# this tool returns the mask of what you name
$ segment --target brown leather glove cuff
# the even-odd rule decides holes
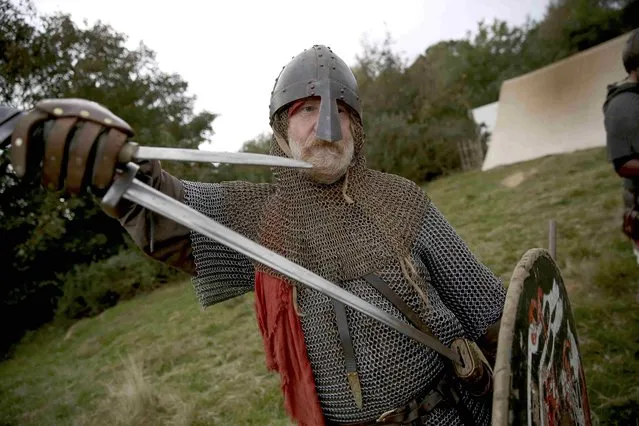
[[[135,178],[161,192],[163,170],[159,161],[144,161],[139,163],[139,168]],[[143,208],[130,201],[122,198],[114,210],[103,206],[102,207],[103,211],[109,216],[119,220],[124,223],[127,219],[136,214],[136,209],[141,209]],[[171,196],[176,195],[182,197],[182,189],[180,184],[178,188],[171,188]],[[105,194],[98,194],[97,195],[102,196]]]
[[[108,215],[117,219],[127,231],[138,247],[151,257],[183,271],[191,275],[195,274],[195,268],[190,241],[190,229],[163,216],[123,198],[113,212],[103,208]],[[136,177],[140,181],[180,202],[184,203],[184,193],[182,182],[162,169],[159,161],[144,161],[139,164],[140,168]]]

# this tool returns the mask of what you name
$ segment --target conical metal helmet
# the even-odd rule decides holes
[[[276,113],[292,102],[309,97],[321,97],[319,117],[316,129],[316,136],[320,139],[334,142],[342,139],[337,101],[341,101],[347,105],[359,115],[360,121],[362,116],[361,106],[356,79],[348,65],[327,47],[322,45],[314,45],[293,58],[282,70],[276,81],[271,95],[270,106],[270,123],[272,124]]]

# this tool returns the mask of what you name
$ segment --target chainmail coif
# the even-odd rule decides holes
[[[386,174],[366,168],[366,161],[364,153],[365,137],[362,125],[355,114],[351,114],[354,145],[353,159],[345,177],[330,185],[317,184],[298,170],[287,168],[274,168],[275,189],[266,202],[260,224],[258,239],[263,245],[331,281],[340,282],[360,277],[392,259],[405,259],[409,256],[412,244],[428,203],[423,191],[416,184],[399,176]],[[274,134],[271,144],[271,155],[286,156],[276,139],[277,135],[287,141],[287,117],[285,111],[276,116],[273,124]],[[275,271],[267,270],[271,274],[285,278]]]

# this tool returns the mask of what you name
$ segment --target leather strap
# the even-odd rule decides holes
[[[43,163],[42,185],[46,188],[53,190],[62,189],[65,177],[67,171],[63,166],[67,160],[67,146],[69,134],[71,132],[78,120],[72,117],[70,118],[63,118],[55,121],[46,141]]]
[[[371,272],[363,277],[367,281],[398,309],[414,326],[425,334],[424,339],[428,341],[428,345],[434,350],[441,354],[450,354],[445,356],[452,360],[455,359],[455,354],[450,348],[446,346],[434,335],[430,329],[421,319],[418,314],[413,311],[387,284],[381,278]]]
[[[44,122],[49,117],[45,113],[34,111],[21,118],[12,134],[11,155],[11,161],[16,175],[21,178],[33,167],[28,167],[28,159],[30,152],[34,150],[34,147],[29,147],[30,143],[30,137],[36,127]]]
[[[126,134],[116,129],[110,129],[107,133],[103,133],[99,139],[96,154],[96,158],[93,172],[92,181],[93,185],[99,190],[104,190],[111,185],[114,175],[114,171],[117,164],[119,151],[126,142],[128,137]]]
[[[385,413],[372,424],[382,424],[390,426],[410,424],[419,420],[424,422],[428,412],[443,401],[447,401],[456,407],[464,425],[474,425],[474,421],[470,413],[463,403],[453,384],[444,378],[436,379],[437,386],[419,401],[414,400],[404,407]],[[421,319],[418,314],[377,275],[371,273],[362,277],[397,308],[413,325],[432,339],[431,346],[439,346],[450,350],[435,337],[430,329]],[[347,321],[344,305],[333,298],[333,303],[341,342],[344,353],[347,372],[351,389],[357,402],[358,396],[361,405],[361,391],[357,374],[356,361]],[[356,380],[356,388],[351,381],[351,374]],[[352,425],[360,425],[356,423]]]
[[[357,406],[361,409],[363,405],[363,401],[360,382],[358,376],[356,359],[353,346],[346,315],[345,305],[342,303],[332,298],[341,344],[345,359],[345,366],[350,387]]]
[[[416,312],[410,308],[408,304],[388,286],[388,284],[376,275],[371,273],[364,276],[363,278],[386,298],[417,328],[424,333],[432,337],[441,345],[438,339],[436,339],[429,327],[424,323]]]
[[[96,139],[100,133],[102,128],[97,124],[92,122],[86,122],[80,128],[75,131],[69,146],[69,156],[67,165],[66,184],[67,191],[72,194],[79,194],[86,181],[86,177],[87,173],[91,173],[93,165],[90,161],[90,155],[95,144]]]

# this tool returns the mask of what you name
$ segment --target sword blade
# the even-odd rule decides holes
[[[236,164],[267,166],[274,166],[294,168],[312,168],[312,165],[306,162],[293,159],[263,154],[238,152],[215,152],[203,150],[144,146],[138,146],[132,155],[132,160],[166,160],[196,162],[202,162]]]
[[[273,269],[298,282],[337,300],[427,346],[456,363],[462,365],[459,355],[432,337],[411,326],[316,274],[230,229],[201,213],[134,178],[137,166],[128,163],[126,172],[127,178],[118,179],[103,199],[104,203],[115,207],[120,196],[168,218],[208,237],[256,261]]]

